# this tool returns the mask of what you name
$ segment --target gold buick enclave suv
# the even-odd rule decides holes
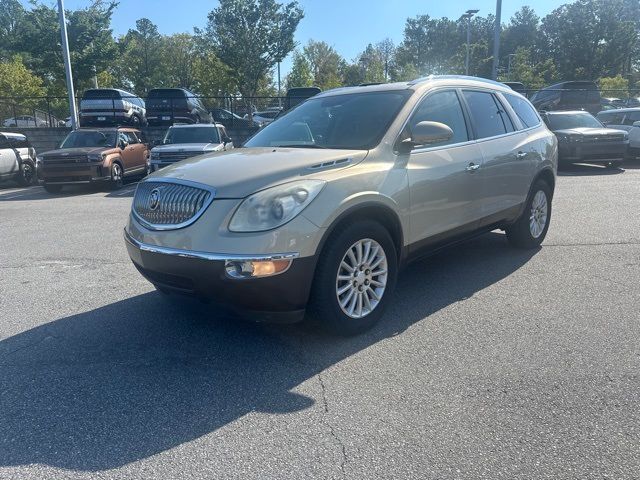
[[[204,155],[175,164],[148,177],[138,185],[125,235],[129,255],[139,271],[163,293],[184,293],[224,303],[258,319],[295,321],[307,312],[333,332],[354,335],[378,322],[394,288],[400,267],[436,249],[484,231],[503,229],[514,247],[535,248],[543,241],[549,227],[557,166],[557,142],[526,98],[501,84],[472,77],[434,76],[410,82],[336,89],[311,98],[257,133],[242,149]]]

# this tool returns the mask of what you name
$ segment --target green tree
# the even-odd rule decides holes
[[[527,89],[536,90],[552,83],[557,79],[557,75],[555,67],[552,60],[548,59],[542,62],[532,62],[531,48],[519,47],[512,58],[511,63],[511,70],[510,74],[499,78],[499,80],[506,81],[518,81],[523,83]]]
[[[612,77],[603,77],[598,80],[598,85],[601,91],[601,95],[604,97],[610,97],[627,98],[629,95],[629,80],[619,75]]]
[[[298,51],[293,53],[293,62],[291,70],[286,79],[286,88],[305,87],[313,86],[314,82],[314,77],[309,63],[305,56]]]
[[[310,66],[314,81],[314,84],[324,90],[338,87],[342,85],[341,70],[345,63],[344,59],[339,55],[335,49],[325,42],[311,39],[303,48],[303,52]]]
[[[530,6],[523,6],[520,10],[515,13],[510,20],[509,24],[502,30],[502,42],[501,51],[502,65],[508,65],[508,55],[515,53],[517,49],[522,47],[527,49],[537,56],[537,51],[535,51],[539,43],[539,32],[540,18]]]
[[[20,29],[26,12],[21,3],[17,0],[0,0],[0,61],[9,59],[11,54],[15,52],[15,46],[20,34]]]
[[[261,81],[270,74],[276,63],[295,48],[294,34],[300,21],[303,17],[303,12],[296,1],[283,5],[274,0],[220,0],[219,6],[209,13],[205,37],[214,48],[219,59],[230,67],[230,71],[236,81],[238,90],[245,97],[255,96],[260,87]]]
[[[120,52],[121,74],[136,94],[145,95],[152,88],[161,86],[166,77],[162,68],[163,50],[163,38],[155,24],[145,17],[137,20],[135,29],[130,29],[120,41]]]
[[[368,83],[385,82],[385,63],[380,51],[371,44],[369,44],[363,52],[358,56],[358,64],[362,71],[362,83]]]
[[[0,97],[41,97],[45,95],[45,91],[42,79],[32,73],[24,64],[21,57],[17,55],[7,62],[0,63]],[[29,102],[25,100],[20,103],[24,105],[34,103],[34,101]]]

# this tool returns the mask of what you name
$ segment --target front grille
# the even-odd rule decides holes
[[[133,203],[133,212],[148,228],[165,230],[184,227],[196,220],[202,213],[213,199],[212,191],[179,183],[149,181],[138,184]]]
[[[200,155],[204,152],[198,151],[185,151],[181,152],[159,152],[159,160],[166,162],[175,162],[183,160],[195,156]]]
[[[43,158],[43,162],[48,165],[58,164],[81,163],[85,163],[89,161],[87,155],[81,155],[48,155]]]
[[[603,135],[601,136],[586,136],[584,139],[584,143],[600,143],[619,142],[623,142],[625,136],[621,135]]]

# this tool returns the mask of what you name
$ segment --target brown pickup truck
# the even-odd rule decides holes
[[[81,129],[71,132],[62,143],[59,149],[45,152],[37,156],[38,175],[46,190],[51,193],[59,193],[64,185],[104,182],[114,189],[121,188],[124,177],[135,176],[146,176],[149,171],[149,149],[139,130],[130,128],[103,128],[98,129]]]

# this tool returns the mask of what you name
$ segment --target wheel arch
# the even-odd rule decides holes
[[[326,230],[318,246],[317,251],[319,255],[323,250],[328,240],[343,226],[359,220],[372,220],[377,222],[387,229],[393,240],[396,250],[398,261],[402,259],[404,255],[404,236],[400,219],[396,213],[387,205],[378,202],[368,201],[352,206],[340,214],[331,224]]]
[[[556,180],[554,172],[551,168],[545,168],[538,172],[535,176],[531,185],[531,189],[535,183],[539,180],[541,180],[548,184],[551,189],[552,195],[554,194]]]

